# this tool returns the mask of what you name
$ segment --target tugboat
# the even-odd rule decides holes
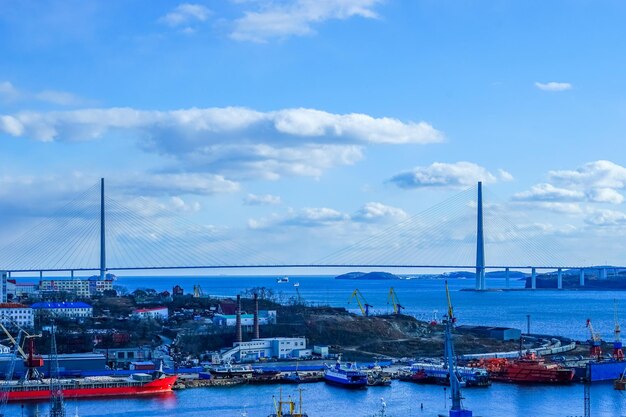
[[[289,396],[287,401],[282,401],[282,390],[281,388],[280,395],[278,402],[274,396],[273,398],[275,413],[270,414],[268,417],[308,417],[308,415],[302,411],[302,389],[299,389],[299,402],[298,406]],[[296,408],[299,410],[296,413]],[[284,409],[286,405],[287,410]]]
[[[349,363],[345,365],[342,365],[339,357],[334,367],[327,366],[327,368],[324,373],[324,379],[327,383],[347,388],[367,388],[368,379],[367,374],[357,368],[354,363]]]
[[[545,359],[538,357],[533,353],[528,353],[519,359],[511,360],[502,358],[484,359],[470,365],[471,366],[475,365],[487,369],[492,380],[505,382],[518,383],[536,383],[559,384],[566,384],[571,383],[574,377],[575,371],[564,367],[558,364],[546,363]]]

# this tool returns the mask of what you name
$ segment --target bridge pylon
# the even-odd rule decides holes
[[[476,254],[476,290],[486,290],[485,279],[485,264],[484,241],[483,216],[482,182],[479,181],[477,188],[477,231]]]

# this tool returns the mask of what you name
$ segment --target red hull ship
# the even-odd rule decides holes
[[[108,377],[93,377],[81,379],[60,380],[65,398],[103,397],[116,396],[128,396],[151,395],[170,392],[177,379],[177,376],[165,376],[155,379],[137,380],[132,377],[127,379],[119,379]],[[4,385],[8,392],[8,401],[33,400],[40,400],[49,399],[51,394],[49,381],[27,381],[23,383],[11,383]]]
[[[490,375],[490,379],[497,381],[516,383],[538,383],[561,384],[571,383],[574,377],[574,370],[565,368],[559,365],[550,363],[546,363],[544,359],[537,358],[533,353],[520,359],[512,360],[501,358],[481,360],[472,365],[487,369]]]

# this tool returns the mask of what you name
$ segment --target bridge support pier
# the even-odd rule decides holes
[[[505,276],[506,288],[509,289],[510,287],[510,278],[509,274],[510,268],[506,267],[508,268],[505,268]]]
[[[582,288],[585,284],[585,271],[582,267],[580,270],[579,283],[579,284]]]
[[[557,272],[557,289],[559,289],[559,290],[563,289],[562,274],[562,270],[560,267]]]
[[[537,268],[533,267],[531,269],[531,289],[535,290],[536,288],[536,269]]]

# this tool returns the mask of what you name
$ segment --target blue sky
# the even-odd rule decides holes
[[[132,205],[141,197],[255,247],[267,247],[279,259],[314,259],[393,225],[483,179],[504,211],[536,242],[558,242],[568,263],[623,263],[623,237],[626,225],[624,139],[626,124],[626,57],[623,52],[625,5],[622,1],[533,1],[321,0],[105,1],[0,1],[0,207],[3,243],[103,176],[107,178],[111,196]]]

